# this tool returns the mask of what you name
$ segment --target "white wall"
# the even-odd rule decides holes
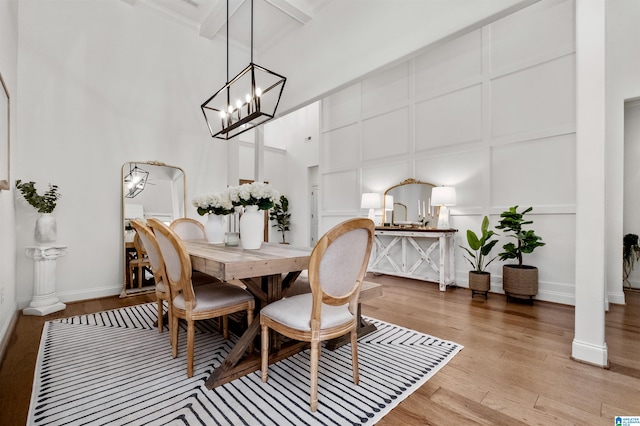
[[[42,190],[49,182],[59,185],[62,195],[55,213],[58,223],[58,242],[69,246],[69,254],[58,260],[57,289],[61,300],[67,301],[119,294],[123,280],[120,170],[124,162],[154,160],[184,168],[186,177],[188,213],[197,216],[190,200],[197,194],[224,188],[226,184],[226,142],[210,139],[199,105],[224,83],[225,75],[216,58],[224,55],[224,44],[195,37],[192,30],[162,16],[120,1],[20,1],[18,49],[17,122],[12,179],[34,180]],[[33,263],[23,255],[25,247],[33,243],[33,226],[38,213],[22,201],[16,207],[17,297],[22,308],[31,299],[33,283]]]
[[[290,112],[358,79],[374,70],[399,60],[412,53],[466,28],[476,27],[534,3],[539,0],[502,0],[480,1],[457,0],[437,1],[377,0],[342,0],[330,2],[319,11],[311,21],[292,34],[256,55],[256,62],[287,77],[286,87],[279,110],[281,114]]]
[[[462,244],[465,229],[479,229],[483,214],[489,215],[494,226],[500,213],[510,206],[533,207],[534,228],[547,245],[526,256],[525,263],[539,266],[539,299],[573,304],[575,283],[575,142],[575,75],[574,6],[573,1],[543,1],[453,40],[422,50],[414,58],[384,70],[323,99],[321,133],[321,232],[346,218],[365,215],[359,208],[360,193],[381,192],[409,177],[439,185],[456,186],[458,203],[452,210],[452,226],[459,229],[458,243]],[[457,249],[456,282],[466,286],[468,269]],[[493,276],[492,291],[501,291],[501,262],[494,262],[490,268]]]
[[[14,170],[10,170],[10,181],[11,189],[7,191],[0,191],[0,360],[3,354],[5,339],[13,321],[16,317],[17,299],[15,280],[16,271],[15,262],[16,229],[13,182]],[[18,55],[18,6],[17,1],[0,1],[0,70],[10,95],[10,130],[11,156],[12,162],[16,158],[15,151],[17,144],[16,135],[17,79]],[[0,161],[7,162],[6,152],[1,152]]]

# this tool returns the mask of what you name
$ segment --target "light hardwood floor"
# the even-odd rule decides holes
[[[386,276],[374,276],[369,273],[367,280],[383,284],[383,296],[366,301],[363,305],[363,314],[459,343],[466,346],[456,357],[424,385],[380,421],[379,425],[566,425],[614,425],[614,415],[640,415],[640,293],[629,292],[627,306],[612,305],[606,317],[610,369],[603,369],[570,360],[574,315],[573,307],[536,301],[533,306],[511,302],[507,304],[504,295],[490,294],[487,301],[477,296],[472,299],[470,291],[462,288],[450,288],[444,293],[439,292],[436,284]],[[45,320],[104,310],[153,300],[154,296],[140,296],[134,298],[120,299],[116,297],[70,304],[65,311],[43,317],[20,316],[0,369],[0,425],[25,425],[35,363],[42,325]]]

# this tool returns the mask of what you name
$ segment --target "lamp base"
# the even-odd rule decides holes
[[[371,208],[369,209],[368,218],[375,222],[375,212],[373,208]]]
[[[439,209],[439,214],[438,218],[437,229],[450,229],[449,216],[450,216],[448,207],[444,206],[440,206]]]

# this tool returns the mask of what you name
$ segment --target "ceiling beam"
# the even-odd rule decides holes
[[[295,0],[264,0],[293,18],[303,24],[305,24],[311,20],[312,18],[311,14],[295,4]]]
[[[212,39],[220,32],[227,22],[226,0],[219,0],[208,15],[202,22],[200,26],[199,35],[208,39]],[[229,0],[229,17],[233,16],[246,0]]]

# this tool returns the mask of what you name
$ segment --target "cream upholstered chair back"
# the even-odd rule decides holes
[[[191,279],[192,269],[189,255],[179,236],[168,226],[156,219],[151,218],[147,221],[153,230],[161,253],[164,260],[166,276],[171,286],[171,291],[174,296],[181,292],[189,307],[191,302],[195,303],[195,299]]]
[[[374,227],[370,219],[358,218],[343,222],[329,231],[318,241],[312,253],[308,270],[310,286],[314,298],[312,319],[320,319],[322,303],[337,306],[349,303],[349,312],[356,313],[358,296],[365,275],[373,240]]]
[[[190,218],[178,218],[171,222],[170,227],[181,239],[185,240],[189,240],[204,239],[205,235],[204,225],[200,222],[194,219]]]

